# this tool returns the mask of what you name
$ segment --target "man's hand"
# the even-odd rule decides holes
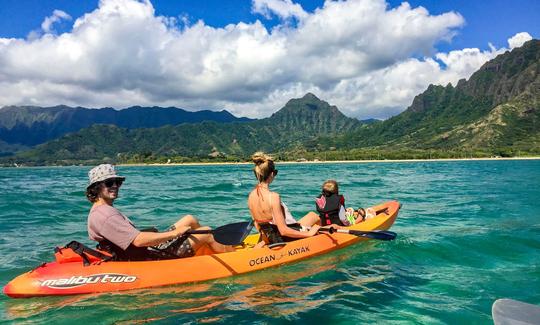
[[[189,226],[181,226],[176,228],[172,231],[175,233],[176,237],[179,237],[186,233],[187,231],[191,230],[191,227]]]

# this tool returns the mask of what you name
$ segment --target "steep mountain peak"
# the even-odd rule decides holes
[[[337,112],[341,114],[337,108],[337,107],[329,105],[327,102],[321,100],[312,93],[308,93],[300,98],[294,98],[289,100],[283,108],[273,115],[287,114],[292,113],[294,114],[301,111],[326,111],[330,112],[334,114]]]
[[[431,85],[422,93],[415,97],[410,107],[400,114],[377,125],[371,130],[362,130],[355,139],[364,139],[364,145],[395,144],[420,148],[456,148],[468,146],[499,148],[517,145],[537,151],[538,146],[535,141],[540,135],[538,131],[538,105],[540,98],[540,40],[531,40],[518,47],[506,52],[487,62],[467,80],[462,78],[455,87],[451,85]]]
[[[317,96],[310,92],[306,93],[302,98],[304,100],[316,101],[320,101],[320,100]]]
[[[321,100],[311,93],[308,93],[301,98],[295,98],[288,101],[285,106],[275,113],[269,118],[261,120],[261,123],[268,123],[276,126],[282,130],[304,130],[306,136],[311,136],[318,134],[337,134],[337,133],[350,130],[359,126],[360,122],[356,119],[350,118],[341,113],[336,106],[332,106],[326,102]]]
[[[426,110],[433,109],[436,105],[450,104],[452,100],[462,99],[465,95],[482,103],[476,103],[476,110],[482,110],[482,114],[488,113],[493,108],[512,99],[531,88],[538,73],[538,67],[540,63],[540,40],[533,39],[514,49],[506,52],[483,64],[468,80],[460,79],[455,87],[450,84],[443,86],[430,84],[426,91],[416,96],[408,109],[408,113],[418,113],[425,114]]]

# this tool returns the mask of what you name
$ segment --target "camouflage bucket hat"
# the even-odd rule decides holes
[[[120,176],[116,174],[116,171],[114,166],[110,164],[102,164],[93,168],[88,172],[89,182],[87,188],[98,182],[100,182],[111,178],[115,178],[125,180],[125,177]]]

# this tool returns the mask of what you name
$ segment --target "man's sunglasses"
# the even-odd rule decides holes
[[[278,172],[277,168],[276,170],[275,168],[273,172],[274,177],[277,176]]]
[[[109,188],[114,186],[116,184],[119,188],[122,185],[123,181],[123,180],[118,178],[116,179],[112,178],[114,179],[108,179],[103,182],[104,185]]]

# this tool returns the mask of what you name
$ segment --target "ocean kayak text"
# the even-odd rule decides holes
[[[273,261],[281,259],[284,256],[292,256],[300,254],[309,252],[310,250],[308,246],[303,246],[303,247],[291,249],[292,250],[288,250],[286,254],[283,253],[279,254],[276,258],[276,254],[272,254],[260,257],[258,257],[249,261],[249,265],[252,266],[264,264]]]

